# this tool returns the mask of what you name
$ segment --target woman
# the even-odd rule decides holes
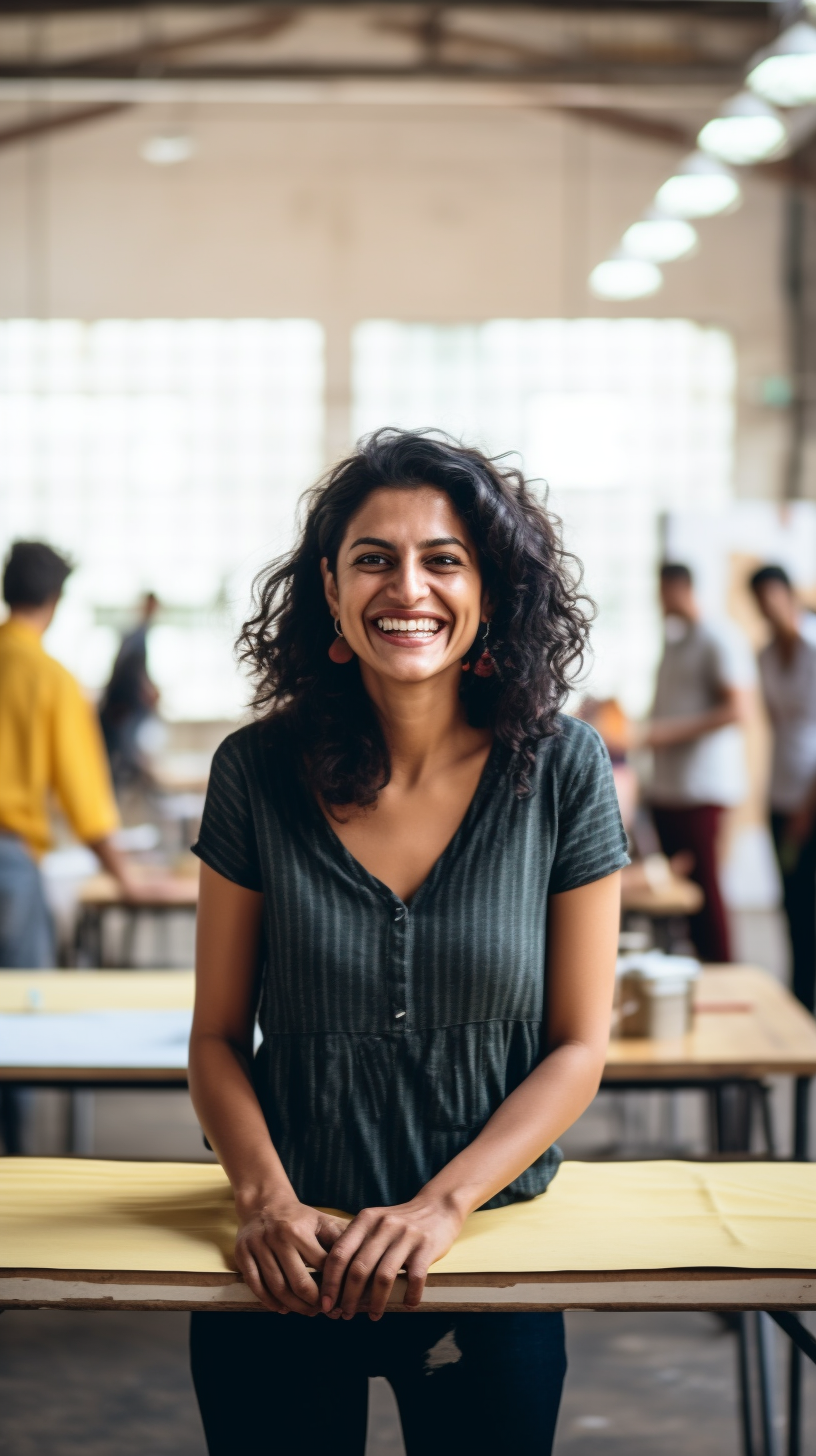
[[[816,971],[816,633],[813,616],[801,609],[786,571],[778,565],[766,565],[754,573],[749,582],[760,610],[771,628],[772,638],[759,655],[760,675],[764,699],[774,736],[770,791],[771,829],[782,878],[785,910],[791,941],[794,995],[812,1012]]]
[[[269,569],[241,643],[256,674],[258,721],[230,736],[216,753],[198,850],[202,865],[196,1007],[190,1054],[190,1083],[196,1111],[233,1187],[239,1224],[235,1260],[252,1292],[275,1314],[297,1313],[286,1328],[248,1313],[193,1316],[192,1368],[211,1453],[364,1451],[368,1374],[386,1374],[397,1394],[408,1453],[550,1451],[565,1365],[562,1320],[557,1313],[383,1316],[399,1270],[408,1274],[402,1309],[418,1308],[428,1267],[449,1249],[470,1212],[543,1193],[561,1159],[553,1140],[578,1117],[597,1091],[608,1036],[625,846],[608,757],[594,729],[558,714],[588,626],[552,522],[518,476],[472,450],[426,435],[383,430],[372,437],[311,493],[301,539],[290,557]],[[264,1041],[251,1061],[256,1009]]]

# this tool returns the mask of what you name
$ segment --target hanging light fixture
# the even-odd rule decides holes
[[[196,146],[192,138],[184,133],[161,133],[152,136],[145,140],[140,149],[142,159],[154,165],[161,166],[177,165],[188,160],[195,154]]]
[[[735,176],[716,159],[696,151],[683,160],[677,171],[658,190],[655,201],[657,209],[669,217],[687,219],[713,216],[736,207],[741,200],[741,191]]]
[[[782,107],[794,107],[816,103],[816,28],[804,21],[800,21],[781,34],[773,45],[761,52],[747,77],[747,84],[754,93],[766,101]]]
[[[705,152],[733,165],[748,165],[769,159],[780,150],[787,136],[785,124],[780,116],[760,98],[750,92],[741,92],[723,106],[721,114],[704,125],[698,136],[698,145]]]
[[[663,277],[660,269],[652,262],[637,258],[617,255],[595,266],[590,275],[589,288],[596,297],[610,301],[623,301],[653,295],[662,287]]]
[[[654,263],[662,263],[674,261],[686,256],[694,250],[698,242],[697,232],[688,221],[659,215],[653,212],[629,227],[623,235],[621,252],[628,258],[634,258]]]

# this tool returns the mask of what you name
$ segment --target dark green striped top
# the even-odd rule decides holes
[[[560,734],[539,743],[531,797],[516,798],[508,750],[495,742],[469,810],[452,840],[408,905],[368,871],[343,846],[305,785],[285,718],[245,727],[224,740],[215,757],[196,853],[220,875],[264,895],[264,947],[257,1014],[263,1039],[254,1062],[254,1084],[276,1148],[301,1201],[348,1210],[407,1201],[468,1142],[544,1056],[547,897],[607,875],[628,862],[609,758],[597,733],[583,722],[563,716]],[[540,1194],[558,1169],[561,1154],[555,1145],[486,1205],[492,1207]]]

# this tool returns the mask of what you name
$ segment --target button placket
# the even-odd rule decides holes
[[[409,925],[407,907],[401,902],[394,902],[391,908],[392,927],[389,978],[392,1009],[391,1014],[392,1024],[395,1029],[401,1030],[405,1028],[407,1023],[406,988],[406,975]]]

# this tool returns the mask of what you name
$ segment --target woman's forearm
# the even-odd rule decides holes
[[[422,1190],[418,1198],[451,1204],[463,1219],[519,1176],[581,1115],[596,1094],[603,1068],[603,1052],[582,1043],[566,1043],[553,1050],[503,1103],[471,1144],[447,1164]]]
[[[205,1033],[193,1034],[190,1045],[189,1078],[191,1098],[201,1125],[232,1185],[239,1214],[263,1206],[270,1206],[296,1197],[272,1141],[248,1073],[246,1054],[222,1037]]]

